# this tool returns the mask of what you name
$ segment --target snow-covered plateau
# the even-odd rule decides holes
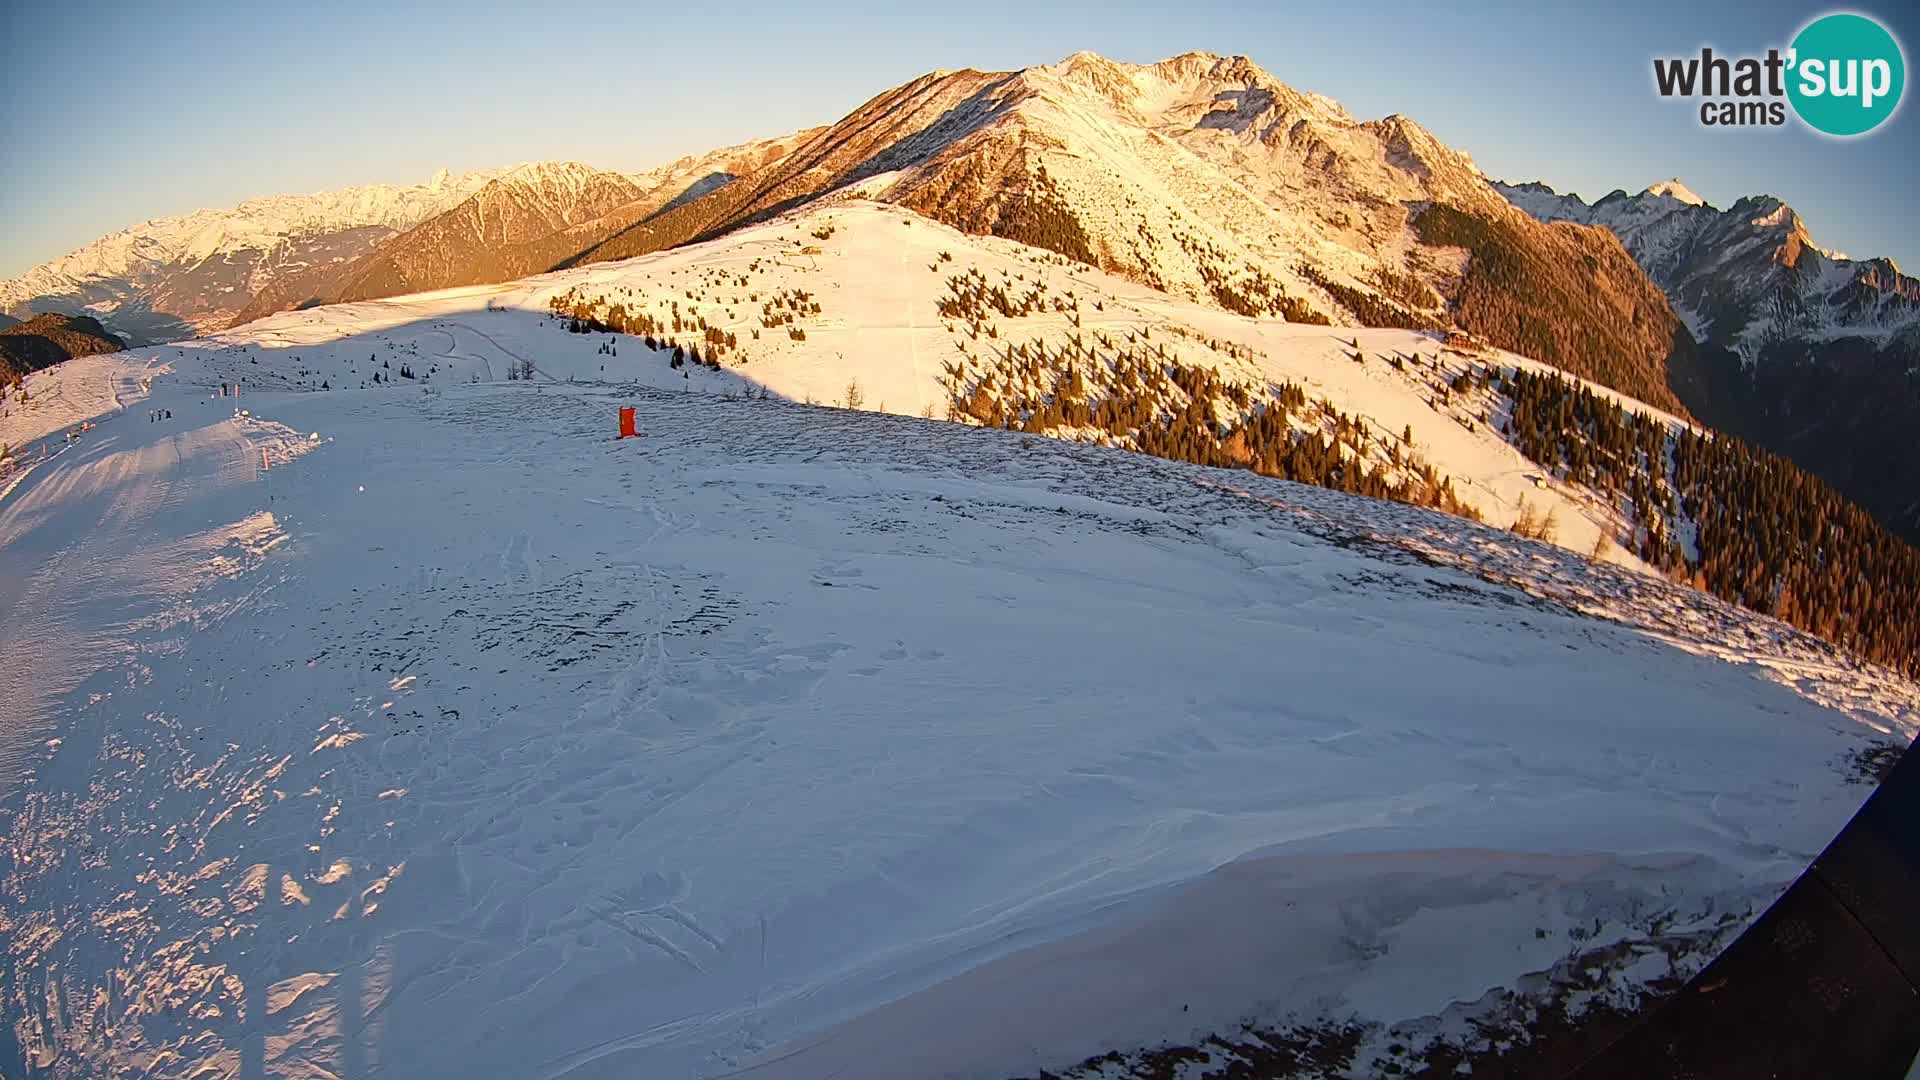
[[[1831,838],[1868,793],[1848,762],[1920,729],[1916,687],[1786,626],[1645,573],[1436,512],[1095,446],[931,420],[959,334],[934,308],[950,273],[1047,268],[895,210],[850,203],[687,249],[519,282],[283,314],[208,339],[73,361],[33,375],[0,426],[19,463],[0,484],[0,1057],[54,1077],[1009,1077],[1258,1021],[1446,1022],[1598,942],[1620,946],[1620,986],[1673,974],[1649,927],[1728,937],[1764,908]],[[1255,375],[1301,379],[1416,439],[1493,519],[1521,490],[1599,515],[1574,493],[1543,487],[1499,438],[1443,418],[1413,375],[1342,359],[1342,348],[1435,354],[1419,333],[1279,325],[1193,308],[1086,272],[1075,279],[1088,332],[1181,324],[1258,351]],[[675,369],[632,337],[565,333],[548,302],[576,287],[732,313],[750,357],[735,367]],[[805,286],[823,305],[804,337],[749,338],[763,295]],[[853,381],[880,411],[827,407]],[[637,407],[641,438],[613,439],[620,407]]]

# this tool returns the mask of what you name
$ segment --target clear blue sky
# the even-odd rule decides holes
[[[261,195],[379,181],[421,181],[442,165],[455,171],[552,157],[636,169],[694,151],[835,120],[872,95],[934,68],[1005,69],[1055,61],[1082,48],[1136,63],[1192,50],[1247,54],[1291,86],[1335,96],[1360,118],[1406,113],[1502,179],[1543,181],[1591,198],[1676,175],[1717,206],[1756,191],[1780,195],[1803,213],[1821,244],[1920,268],[1920,225],[1912,214],[1920,114],[1911,102],[1875,135],[1849,142],[1825,140],[1800,128],[1705,130],[1688,104],[1658,99],[1651,90],[1650,57],[1694,53],[1705,43],[1730,54],[1780,46],[1825,6],[1769,3],[1485,4],[1463,13],[1432,4],[1120,3],[962,2],[924,11],[908,4],[491,3],[184,3],[7,0],[0,4],[0,117],[6,140],[0,162],[0,276],[10,275],[133,222]],[[1856,7],[1890,26],[1914,60],[1920,16],[1893,5]]]

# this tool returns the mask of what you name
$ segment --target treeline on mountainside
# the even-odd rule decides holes
[[[1292,323],[1330,325],[1332,321],[1301,298],[1288,295],[1280,282],[1255,264],[1246,261],[1238,270],[1233,268],[1231,256],[1209,238],[1175,226],[1172,232],[1175,241],[1193,262],[1210,294],[1223,309],[1250,318],[1278,316]],[[1153,287],[1164,289],[1164,284],[1154,279]]]
[[[1913,436],[1920,419],[1920,331],[1910,330],[1883,342],[1854,336],[1825,339],[1791,338],[1768,343],[1750,365],[1731,350],[1717,353],[1704,347],[1675,353],[1675,388],[1696,415],[1715,428],[1783,455],[1845,493],[1909,543],[1920,543],[1920,441]]]
[[[27,320],[0,329],[0,389],[18,385],[30,373],[76,357],[120,351],[126,347],[125,343],[110,333],[95,319],[89,316],[42,313]]]
[[[949,365],[950,419],[969,417],[983,425],[1040,434],[1098,430],[1120,445],[1159,457],[1209,466],[1246,469],[1266,476],[1437,509],[1479,521],[1479,512],[1456,496],[1451,480],[1419,460],[1401,439],[1377,440],[1363,420],[1341,412],[1324,399],[1311,405],[1300,386],[1282,381],[1262,393],[1225,381],[1211,368],[1185,365],[1167,354],[1164,347],[1119,348],[1103,356],[1083,342],[1048,351],[1043,341],[1031,345],[1009,345],[1000,372],[989,372],[970,384],[962,367]],[[1368,463],[1368,450],[1378,442],[1388,461]],[[1100,371],[1101,387],[1086,378],[1087,371]],[[1319,430],[1321,420],[1331,425],[1331,440]],[[1221,413],[1239,418],[1222,424]]]
[[[1625,409],[1558,374],[1516,371],[1493,374],[1492,382],[1513,401],[1507,435],[1525,456],[1571,480],[1629,499],[1639,526],[1633,542],[1641,558],[1726,600],[1775,617],[1909,675],[1920,675],[1920,552],[1881,526],[1870,514],[1789,460],[1725,434],[1703,435],[1685,429],[1671,436],[1665,424]],[[1680,538],[1691,525],[1695,551],[1686,552]]]
[[[991,233],[1031,246],[1047,249],[1089,266],[1099,267],[1099,263],[1087,234],[1044,166],[1040,164],[1027,191],[1004,208],[994,223]]]
[[[1611,235],[1598,228],[1564,224],[1536,226],[1470,213],[1445,204],[1434,204],[1415,216],[1412,225],[1423,244],[1465,248],[1471,257],[1451,303],[1454,319],[1463,328],[1504,349],[1526,355],[1677,414],[1687,412],[1669,387],[1666,362],[1680,325],[1663,296]]]
[[[1410,309],[1392,301],[1332,280],[1312,266],[1301,266],[1301,273],[1327,292],[1365,326],[1423,330],[1443,329],[1443,323],[1435,317]]]
[[[566,331],[578,334],[624,334],[639,338],[647,349],[671,353],[670,365],[679,369],[688,360],[718,371],[723,356],[736,365],[747,361],[738,333],[710,323],[691,299],[684,306],[679,298],[668,298],[666,311],[658,315],[647,309],[648,297],[635,295],[633,305],[601,295],[586,297],[578,285],[566,292],[549,298],[551,316],[564,321]],[[759,291],[744,292],[745,303],[759,304],[759,321],[763,329],[782,329],[793,340],[805,341],[806,334],[795,319],[821,314],[822,308],[814,293],[796,288],[785,288],[762,295]],[[729,287],[749,290],[749,278],[727,274]],[[727,309],[724,302],[708,302],[710,307]],[[752,339],[760,338],[760,329],[749,329]]]
[[[1025,149],[1003,155],[989,153],[958,161],[908,193],[900,205],[969,234],[998,236],[1055,253],[1088,266],[1104,266],[1082,224],[1044,164],[1035,162]]]

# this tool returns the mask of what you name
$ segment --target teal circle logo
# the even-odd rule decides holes
[[[1897,40],[1876,21],[1856,13],[1829,14],[1811,22],[1793,39],[1789,59],[1792,70],[1787,91],[1794,110],[1808,125],[1825,134],[1844,137],[1864,134],[1886,121],[1897,110],[1904,88],[1904,58]]]

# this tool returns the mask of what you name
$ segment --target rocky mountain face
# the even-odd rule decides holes
[[[1920,496],[1911,479],[1920,473],[1920,446],[1909,435],[1920,419],[1920,280],[1904,275],[1888,258],[1853,259],[1818,246],[1800,215],[1772,196],[1750,196],[1720,211],[1672,180],[1633,196],[1619,190],[1592,204],[1540,184],[1496,185],[1514,204],[1543,220],[1599,225],[1610,230],[1668,296],[1698,345],[1675,353],[1672,374],[1674,388],[1691,410],[1712,425],[1786,455],[1850,495],[1907,538],[1920,540]]]
[[[0,385],[9,385],[17,382],[27,374],[75,357],[121,351],[127,344],[109,333],[99,321],[87,316],[73,316],[54,313],[42,313],[30,319],[0,326]]]
[[[1404,116],[1360,122],[1328,98],[1292,90],[1246,58],[1193,53],[1150,65],[1126,65],[1083,52],[1056,64],[1011,72],[935,72],[881,94],[773,163],[725,187],[633,225],[580,255],[587,262],[629,257],[715,236],[815,200],[856,194],[895,203],[970,232],[1007,237],[1241,314],[1350,325],[1467,329],[1673,409],[1663,365],[1679,324],[1664,298],[1605,231],[1539,223],[1500,198],[1471,161]]]
[[[236,207],[152,220],[102,238],[76,251],[0,283],[0,310],[20,319],[42,311],[91,314],[136,342],[168,340],[224,326],[258,293],[278,281],[357,259],[384,241],[467,198],[496,175],[486,171],[453,176],[444,171],[420,185],[369,185],[309,195],[285,195],[249,200]]]
[[[1615,233],[1645,271],[1667,294],[1697,341],[1716,349],[1730,349],[1750,366],[1773,346],[1794,339],[1860,337],[1886,341],[1920,325],[1920,281],[1902,274],[1889,259],[1856,260],[1820,247],[1797,212],[1772,196],[1749,196],[1723,211],[1705,203],[1676,180],[1652,186],[1636,196],[1617,190],[1590,206],[1575,195],[1560,195],[1544,184],[1494,185],[1515,204],[1542,220],[1600,225]]]
[[[547,269],[538,252],[540,241],[637,199],[643,192],[623,175],[571,162],[546,162],[521,165],[492,180],[463,201],[345,263],[317,267],[315,272],[286,280],[260,293],[233,318],[237,324],[271,312],[312,303],[367,299],[513,278]]]
[[[467,200],[388,243],[355,265],[337,292],[337,300],[356,300],[508,279],[546,269],[551,263],[530,252],[544,239],[600,217],[643,196],[642,190],[622,175],[571,162],[522,165],[484,187]]]
[[[782,136],[756,140],[685,157],[628,177],[646,194],[639,204],[627,209],[644,216],[671,209],[716,191],[742,176],[773,164],[809,139],[824,131],[826,127],[814,127]],[[632,223],[610,216],[605,222],[621,229]]]
[[[681,159],[645,172],[625,175],[573,162],[543,162],[520,166],[496,178],[467,199],[347,262],[318,266],[308,274],[283,279],[256,296],[231,319],[235,326],[277,311],[324,303],[372,299],[457,286],[498,282],[544,272],[569,262],[606,238],[667,209],[717,191],[740,175],[775,161],[810,131],[780,138],[760,140]]]

